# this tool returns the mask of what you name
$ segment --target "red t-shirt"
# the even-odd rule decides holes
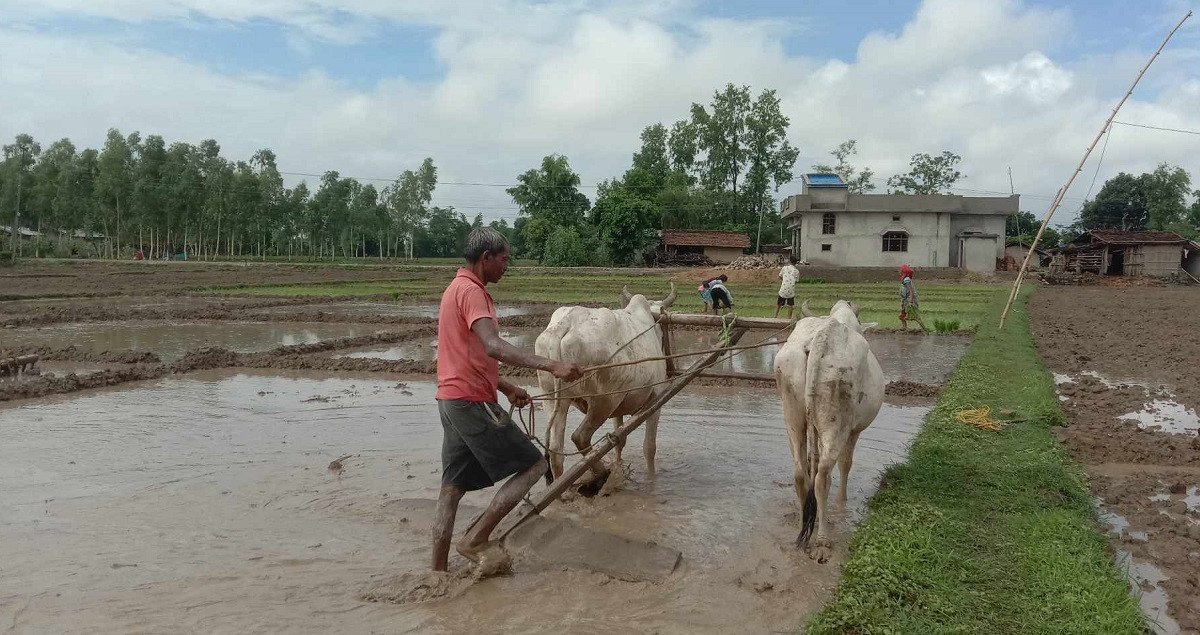
[[[497,319],[494,303],[481,280],[468,269],[460,268],[455,278],[446,289],[442,297],[439,310],[437,366],[438,388],[435,398],[439,400],[461,400],[477,402],[497,402],[498,374],[499,362],[488,356],[481,341],[470,328],[477,319]]]

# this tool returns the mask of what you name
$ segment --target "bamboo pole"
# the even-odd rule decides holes
[[[1192,14],[1190,10],[1167,35],[1161,44],[1138,74],[1129,89],[1117,104],[1099,132],[1087,149],[1082,159],[1063,187],[1059,191],[1045,216],[1024,260],[1000,319],[1000,327],[1003,328],[1007,314],[1016,298],[1034,251],[1042,237],[1049,222],[1075,179],[1082,170],[1091,153],[1105,133],[1109,130],[1118,112],[1127,100],[1150,66],[1160,54],[1175,33]]]
[[[617,429],[612,435],[607,435],[598,443],[592,445],[586,456],[556,479],[531,508],[527,508],[519,519],[501,535],[500,541],[529,518],[542,512],[617,445],[613,437],[622,441],[648,418],[655,413],[704,369],[726,351],[717,349],[695,363],[676,381],[669,384],[666,390],[647,406],[643,412]],[[746,328],[735,328],[731,334],[729,345],[733,345],[746,333]]]

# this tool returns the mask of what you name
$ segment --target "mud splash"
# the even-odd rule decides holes
[[[55,630],[83,622],[98,630],[387,631],[457,632],[529,630],[531,625],[553,630],[761,632],[798,629],[836,583],[837,565],[817,565],[790,546],[796,535],[791,460],[775,394],[755,389],[684,391],[664,410],[658,441],[658,474],[650,479],[637,449],[642,435],[632,435],[624,453],[633,471],[624,487],[603,498],[553,506],[551,517],[639,541],[653,540],[683,551],[683,565],[664,583],[628,582],[590,571],[545,568],[492,578],[459,587],[458,577],[432,583],[423,574],[428,558],[428,525],[397,500],[437,496],[441,437],[429,382],[330,377],[327,373],[200,372],[119,391],[104,391],[0,407],[5,443],[0,446],[0,508],[12,511],[0,525],[0,558],[7,566],[0,584],[0,608],[18,630]],[[888,406],[860,442],[851,481],[851,512],[837,523],[844,546],[849,523],[862,509],[884,465],[901,459],[927,408]],[[469,493],[463,503],[481,508],[491,491]],[[554,597],[554,612],[528,599]],[[467,566],[454,555],[452,569]],[[337,458],[342,470],[326,469]]]

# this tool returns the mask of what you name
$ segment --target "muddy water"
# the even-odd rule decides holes
[[[410,359],[420,361],[432,361],[437,359],[437,342],[436,337],[403,342],[391,345],[362,348],[335,355],[333,357],[362,358],[374,358],[390,360]],[[513,330],[500,332],[501,338],[516,346],[532,350],[539,331],[535,330]]]
[[[19,630],[310,632],[764,632],[795,629],[828,597],[845,544],[847,519],[838,520],[840,552],[831,564],[817,565],[790,546],[796,534],[791,460],[776,398],[770,390],[684,391],[664,411],[658,442],[658,478],[647,479],[636,432],[625,452],[632,474],[624,489],[607,498],[574,501],[552,507],[550,513],[594,528],[681,549],[684,563],[664,583],[624,582],[589,571],[525,571],[476,583],[458,598],[414,605],[363,602],[362,591],[396,574],[422,571],[428,562],[426,523],[390,500],[434,497],[438,489],[440,436],[430,382],[296,375],[204,373],[113,391],[100,391],[0,408],[0,510],[0,563],[0,621]],[[884,465],[899,460],[927,408],[888,405],[860,442],[850,489],[851,509],[861,509]],[[491,492],[470,493],[463,504],[484,505]],[[331,460],[347,455],[342,473],[328,471]]]
[[[59,348],[73,345],[96,352],[127,350],[154,352],[167,362],[175,361],[188,351],[208,346],[216,346],[239,352],[258,352],[284,345],[307,344],[329,339],[366,335],[387,329],[383,326],[330,323],[299,324],[239,322],[195,322],[179,323],[144,321],[100,322],[63,324],[39,328],[27,327],[0,330],[0,347],[44,346]]]
[[[906,380],[920,383],[941,384],[954,369],[970,342],[968,338],[956,336],[922,336],[867,332],[867,338],[889,381]],[[724,359],[712,368],[720,370],[755,373],[772,373],[774,358],[784,338],[769,338],[765,341],[778,340],[780,344],[745,350]],[[673,350],[680,352],[710,348],[715,345],[716,336],[710,332],[677,330],[671,334]],[[742,345],[761,342],[765,336],[752,333],[743,338]],[[691,357],[682,359],[683,365],[695,360]]]
[[[322,312],[349,315],[371,315],[437,318],[439,311],[439,305],[435,303],[411,303],[365,302],[331,302],[307,304],[298,306],[276,307],[261,310],[262,313],[293,313],[297,311]],[[530,307],[519,305],[505,305],[496,307],[498,317],[526,315],[533,311]]]
[[[905,336],[882,333],[871,335],[869,341],[889,381],[904,379],[920,383],[942,384],[953,370],[969,343],[967,338],[954,336],[936,337]],[[367,348],[346,353],[338,356],[365,358],[431,360],[436,359],[436,339],[425,341],[404,342],[394,345]],[[779,344],[744,350],[726,357],[711,368],[715,370],[770,374],[773,370],[774,357],[778,350]],[[704,350],[716,346],[714,334],[706,331],[690,331],[678,330],[672,334],[673,353]],[[525,348],[532,348],[540,329],[511,329],[500,334],[510,343]],[[685,367],[698,357],[682,357],[677,361],[678,367]],[[757,338],[745,337],[745,343],[756,343],[763,340],[761,336]]]

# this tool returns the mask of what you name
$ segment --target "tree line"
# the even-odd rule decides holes
[[[305,181],[286,188],[273,151],[263,148],[246,160],[225,159],[216,140],[168,143],[159,135],[123,134],[113,128],[100,149],[79,149],[67,138],[44,148],[26,133],[4,147],[0,173],[0,225],[32,229],[40,237],[12,238],[11,249],[23,256],[72,255],[127,257],[140,250],[148,257],[184,253],[191,259],[292,257],[319,258],[455,256],[467,232],[485,223],[479,214],[471,220],[451,206],[432,206],[438,171],[430,157],[380,189],[332,170],[321,175],[313,192]],[[519,176],[506,191],[520,211],[512,226],[502,219],[490,223],[509,238],[515,255],[555,266],[632,264],[656,244],[659,229],[719,229],[746,233],[756,250],[763,244],[789,241],[777,202],[779,188],[792,181],[799,150],[786,139],[790,122],[774,89],[753,95],[748,87],[729,84],[714,93],[709,104],[693,103],[685,116],[669,125],[660,122],[646,126],[625,173],[599,183],[591,201],[565,155],[552,154]],[[921,194],[946,193],[961,177],[958,155],[945,151],[938,155],[914,154],[908,172],[887,179],[888,192]],[[852,138],[831,151],[835,163],[812,165],[813,171],[839,174],[854,194],[874,191],[874,171],[850,164],[858,145]],[[1106,184],[1096,202],[1105,211],[1117,187]],[[1162,197],[1154,193],[1152,206],[1160,210]]]
[[[112,128],[102,148],[78,150],[68,138],[56,141],[44,150],[29,134],[18,135],[12,144],[4,145],[0,176],[0,224],[36,231],[27,242],[10,231],[11,249],[20,256],[85,255],[123,258],[140,249],[147,257],[184,253],[190,258],[294,256],[333,257],[400,255],[406,246],[429,252],[446,251],[435,225],[453,212],[429,206],[437,181],[437,169],[429,157],[413,170],[406,170],[382,190],[332,171],[322,174],[314,194],[305,181],[287,189],[271,149],[258,150],[247,160],[232,161],[222,156],[218,142],[208,139],[197,145],[181,142],[168,145],[160,135],[123,134]]]

